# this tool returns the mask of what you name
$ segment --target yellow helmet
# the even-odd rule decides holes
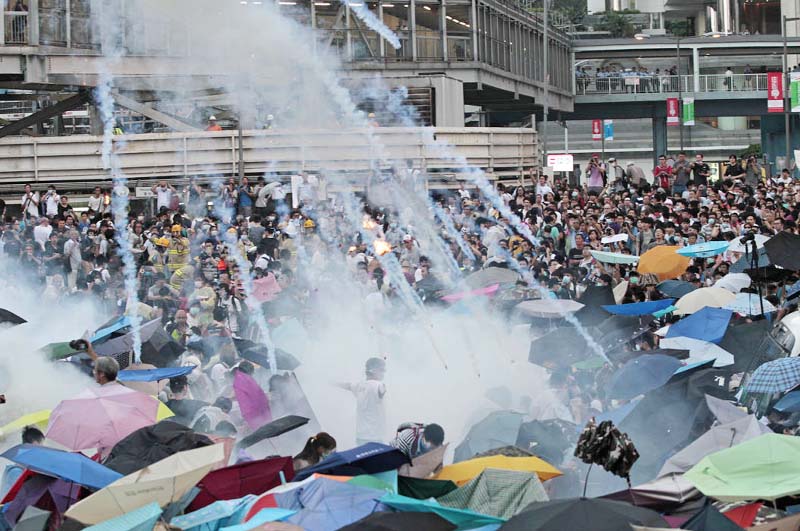
[[[170,243],[169,239],[163,237],[161,238],[156,238],[153,243],[157,246],[167,247],[171,244]]]
[[[171,232],[182,232],[183,228],[182,226],[178,224],[174,224],[171,228]]]
[[[315,228],[315,222],[311,219],[307,219],[304,223],[303,227],[307,229],[314,228]]]

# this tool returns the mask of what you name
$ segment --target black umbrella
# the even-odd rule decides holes
[[[574,498],[532,503],[500,527],[499,531],[563,531],[570,530],[617,531],[630,529],[632,524],[636,525],[663,528],[669,527],[659,514],[653,511],[621,502],[598,498]]]
[[[618,349],[627,342],[632,341],[648,333],[651,329],[649,325],[653,320],[652,316],[636,317],[638,316],[621,316],[617,315],[606,319],[597,327],[600,334],[597,341],[604,350],[614,350]]]
[[[160,319],[156,319],[143,324],[139,330],[142,349],[141,354],[141,362],[159,367],[167,366],[183,353],[184,348],[167,334],[162,325]],[[130,327],[126,327],[116,336],[94,346],[94,350],[100,355],[115,357],[132,351],[134,343],[133,332]]]
[[[454,524],[433,513],[419,512],[377,512],[342,528],[341,531],[406,531],[410,530],[441,531],[451,531],[457,529]]]
[[[791,270],[778,268],[771,260],[767,253],[766,248],[761,248],[757,250],[755,267],[753,267],[751,252],[745,253],[729,268],[729,273],[745,273],[757,281],[776,281],[787,277],[793,274]]]
[[[611,361],[619,363],[623,363],[644,354],[651,355],[666,355],[681,360],[687,359],[690,355],[690,350],[668,349],[654,349],[643,351],[638,351],[627,348],[618,348],[616,349],[605,352]]]
[[[175,415],[174,417],[170,417],[170,420],[188,427],[198,411],[204,407],[211,405],[210,403],[204,401],[191,399],[183,399],[177,400],[174,399],[166,401],[166,405]]]
[[[287,415],[264,425],[240,441],[239,446],[245,448],[253,445],[265,439],[273,438],[296,429],[307,424],[310,420],[309,418],[293,415]]]
[[[770,321],[763,319],[748,323],[730,324],[719,346],[734,356],[734,365],[727,368],[737,372],[753,369],[762,363],[778,357],[783,357],[783,354],[770,353],[768,349],[761,347],[771,327]]]
[[[765,241],[764,248],[772,264],[794,271],[800,271],[800,236],[784,231]]]
[[[10,311],[4,308],[0,308],[0,324],[7,324],[16,325],[23,324],[27,322],[25,319]]]
[[[570,422],[557,419],[537,420],[521,424],[516,442],[516,446],[526,450],[557,466],[563,461],[565,451],[574,445],[577,439],[576,425]]]
[[[139,429],[127,436],[115,445],[104,465],[122,474],[127,475],[179,452],[212,445],[214,443],[207,436],[197,433],[185,426],[169,420],[164,420],[154,425]]]
[[[613,305],[616,303],[611,285],[601,286],[592,285],[588,286],[586,290],[578,300],[584,307],[577,311],[574,315],[582,325],[590,327],[597,326],[606,320],[609,316],[608,312],[601,307],[604,305]]]
[[[529,362],[547,367],[560,367],[564,368],[588,358],[592,355],[592,350],[587,339],[574,326],[562,326],[533,341],[530,346],[529,357]],[[598,335],[595,329],[585,327],[584,331],[592,338]]]
[[[574,455],[587,464],[596,464],[601,466],[607,471],[617,476],[628,479],[630,475],[630,471],[634,464],[639,458],[639,453],[628,436],[620,431],[609,419],[597,424],[592,416],[582,431],[575,447]]]
[[[233,341],[240,357],[267,368],[269,367],[269,354],[266,346],[249,340],[234,338]],[[301,365],[300,361],[291,354],[281,349],[275,348],[275,354],[277,369],[290,371],[295,369]]]
[[[679,280],[667,280],[659,283],[656,287],[657,290],[668,297],[677,299],[695,290],[696,288],[692,283]]]

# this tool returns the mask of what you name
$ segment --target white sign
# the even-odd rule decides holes
[[[615,235],[603,237],[600,242],[604,244],[608,243],[625,242],[628,240],[628,235],[625,233],[621,233]]]
[[[547,166],[552,168],[553,171],[572,172],[574,167],[573,155],[569,154],[547,154]]]
[[[135,197],[140,198],[148,198],[154,196],[152,189],[149,187],[143,187],[137,186],[135,189]]]

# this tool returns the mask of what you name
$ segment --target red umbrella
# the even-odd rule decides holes
[[[291,457],[278,457],[242,463],[213,471],[206,475],[198,485],[201,492],[196,496],[187,510],[189,512],[198,510],[216,501],[237,499],[249,494],[261,494],[279,485],[284,481],[291,481],[294,477],[293,461]]]
[[[257,382],[251,376],[240,371],[236,371],[234,378],[233,387],[243,418],[252,429],[257,429],[272,420],[269,402],[266,395]]]

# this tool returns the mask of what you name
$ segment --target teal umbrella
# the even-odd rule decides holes
[[[591,253],[596,260],[603,263],[622,264],[636,264],[639,260],[639,256],[630,255],[626,254],[592,250]]]
[[[198,510],[172,519],[170,524],[184,531],[217,531],[223,527],[237,524],[242,521],[251,504],[257,496],[249,495],[242,498],[231,500],[218,500]]]
[[[380,502],[396,510],[406,512],[431,512],[449,521],[462,529],[469,529],[486,525],[504,523],[505,519],[478,513],[470,510],[460,509],[444,506],[433,500],[420,500],[395,494],[389,493],[380,498]]]
[[[702,258],[711,257],[721,254],[727,250],[729,246],[728,241],[710,241],[706,242],[687,246],[677,250],[677,253],[683,256],[692,257],[698,257]]]
[[[87,528],[83,531],[152,531],[162,512],[158,504],[154,502],[135,510]]]

